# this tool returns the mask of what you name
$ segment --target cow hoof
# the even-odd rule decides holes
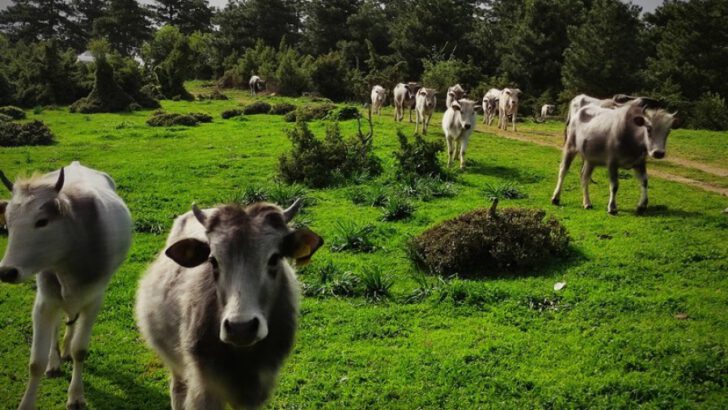
[[[50,369],[46,370],[45,375],[48,378],[56,378],[62,376],[62,373],[60,367],[58,368]]]
[[[67,410],[79,410],[86,409],[86,404],[85,399],[81,398],[73,401],[69,401],[66,406]]]
[[[583,206],[585,210],[588,210],[593,209],[593,205],[591,204],[586,204]]]
[[[647,207],[645,206],[643,207],[637,207],[636,210],[636,214],[638,215],[642,215],[646,213]]]
[[[558,198],[553,198],[552,197],[551,202],[553,205],[558,205],[556,206],[560,205],[560,199]]]
[[[618,211],[615,209],[613,210],[608,210],[608,213],[611,215],[617,215]]]

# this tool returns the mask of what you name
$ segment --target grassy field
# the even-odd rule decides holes
[[[595,210],[582,210],[576,165],[567,179],[560,208],[550,205],[560,154],[550,148],[479,132],[470,139],[467,170],[457,174],[456,197],[415,202],[414,216],[402,222],[382,222],[380,209],[352,204],[349,186],[307,192],[315,201],[301,218],[330,243],[340,220],[374,225],[375,253],[365,254],[320,250],[302,281],[311,282],[316,268],[330,262],[342,270],[358,273],[370,265],[380,266],[395,281],[390,299],[374,303],[364,298],[304,297],[296,348],[282,370],[269,408],[455,408],[728,408],[728,215],[721,213],[728,203],[723,196],[652,177],[650,184],[650,208],[645,216],[634,215],[640,191],[634,178],[623,180],[618,198],[619,216],[606,214],[608,189],[605,169],[596,170],[592,194]],[[113,279],[93,335],[85,375],[87,401],[95,409],[169,409],[166,371],[140,338],[132,314],[137,280],[162,246],[173,217],[188,210],[193,201],[207,206],[236,197],[249,185],[272,185],[280,155],[291,148],[285,131],[293,126],[280,116],[262,115],[222,120],[219,113],[249,99],[242,91],[229,101],[199,102],[162,102],[165,110],[175,112],[208,112],[215,122],[194,127],[151,128],[144,123],[150,112],[88,115],[68,113],[64,108],[28,115],[46,122],[59,138],[56,146],[0,149],[0,166],[7,175],[54,170],[74,160],[112,174],[134,217],[136,231],[130,257]],[[571,254],[566,260],[546,263],[524,274],[481,280],[430,280],[431,295],[415,302],[407,297],[420,286],[404,250],[407,238],[442,220],[489,204],[482,190],[485,184],[516,183],[528,198],[502,201],[501,206],[543,208],[565,224],[572,238]],[[0,407],[14,408],[20,400],[26,380],[31,332],[32,283],[16,286],[0,284]],[[668,147],[691,159],[719,165],[725,160],[728,139],[715,133],[682,130],[671,135]],[[383,185],[392,180],[397,127],[410,134],[414,125],[393,123],[389,107],[375,124],[374,146],[386,169],[382,176],[366,185]],[[65,364],[63,378],[43,380],[39,408],[62,408],[71,371]],[[549,133],[560,131],[560,122],[524,125],[524,129]],[[428,140],[441,139],[440,115],[435,115]],[[340,123],[344,135],[354,135],[356,120]],[[310,126],[321,137],[327,124],[317,121]],[[567,288],[555,293],[553,285],[564,280]],[[5,248],[6,236],[0,236],[0,250]]]

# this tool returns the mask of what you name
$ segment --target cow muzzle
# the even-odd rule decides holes
[[[11,267],[2,267],[0,270],[0,281],[7,283],[18,283],[20,280],[20,273],[17,268]]]
[[[655,150],[651,152],[651,156],[656,159],[661,159],[665,157],[665,151],[663,150]]]
[[[465,123],[464,125],[463,123],[463,128],[467,130],[471,128],[471,124],[467,123]]]
[[[223,319],[220,336],[222,342],[241,347],[249,347],[255,344],[267,336],[267,328],[263,319],[256,316],[250,318],[243,318],[237,317]]]

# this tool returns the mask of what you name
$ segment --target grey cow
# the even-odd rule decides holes
[[[671,114],[661,109],[656,110],[644,108],[636,104],[627,104],[616,109],[604,108],[594,105],[587,105],[578,110],[570,119],[567,128],[557,185],[552,197],[552,203],[558,206],[564,178],[576,154],[580,154],[584,160],[581,176],[584,208],[589,210],[592,206],[588,189],[594,167],[599,165],[608,167],[610,182],[610,197],[607,211],[611,214],[617,213],[616,196],[618,188],[618,169],[623,168],[633,168],[642,188],[641,198],[637,208],[638,213],[644,211],[648,203],[647,188],[646,159],[648,155],[657,159],[664,158],[667,137],[673,124],[675,114]]]
[[[268,398],[280,366],[293,345],[298,313],[298,283],[289,260],[295,260],[297,265],[305,263],[324,241],[308,229],[292,230],[288,224],[301,206],[300,200],[285,211],[273,204],[259,203],[244,208],[238,205],[228,205],[202,210],[194,206],[192,211],[177,218],[166,243],[166,251],[158,256],[140,283],[136,306],[137,321],[143,335],[171,372],[170,394],[173,409],[222,409],[226,403],[235,409],[260,407]]]

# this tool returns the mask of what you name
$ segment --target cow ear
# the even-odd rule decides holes
[[[287,257],[294,259],[298,267],[306,264],[310,261],[311,256],[322,246],[324,242],[322,238],[312,231],[307,229],[298,229],[287,235],[284,239],[282,247],[282,254]]]
[[[194,238],[186,238],[175,243],[165,250],[165,255],[180,265],[187,268],[192,268],[200,265],[206,261],[210,254],[210,248],[208,243]]]
[[[641,127],[645,125],[645,118],[642,116],[636,116],[633,118],[633,122],[636,126]]]

